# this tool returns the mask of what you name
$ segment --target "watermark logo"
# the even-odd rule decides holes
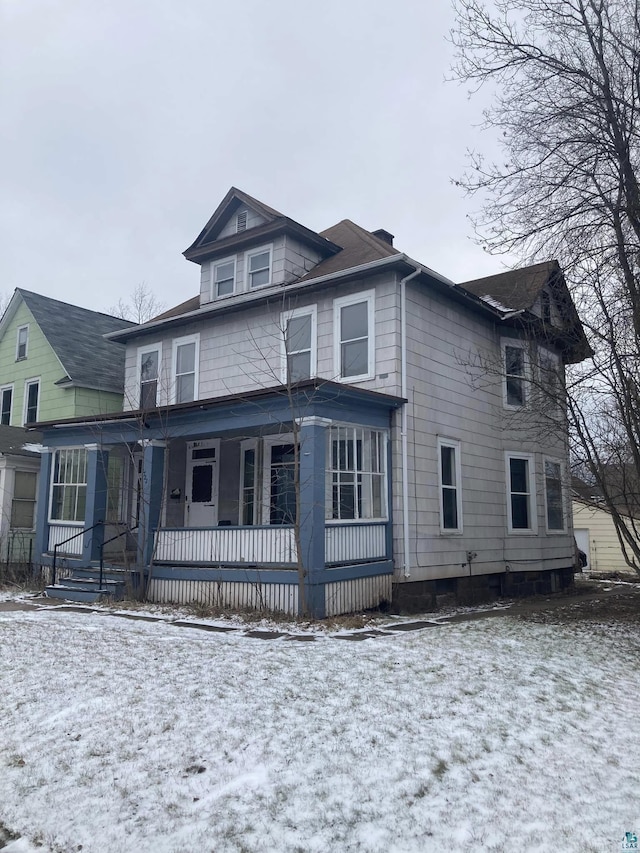
[[[621,850],[639,850],[638,837],[637,833],[630,831],[626,831],[621,846]]]

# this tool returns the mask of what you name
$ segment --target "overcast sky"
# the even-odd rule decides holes
[[[199,269],[181,257],[232,184],[317,232],[346,217],[369,229],[384,228],[394,233],[396,247],[457,282],[500,271],[504,265],[474,244],[467,216],[477,203],[450,182],[464,170],[466,148],[488,147],[480,133],[481,103],[456,84],[444,82],[453,54],[446,37],[454,19],[447,0],[322,0],[235,0],[0,0],[0,160],[3,176],[0,197],[0,294],[17,286],[103,311],[144,282],[169,306],[198,292]]]

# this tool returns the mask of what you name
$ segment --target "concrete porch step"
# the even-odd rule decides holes
[[[104,570],[100,579],[100,570],[93,567],[76,568],[70,577],[64,578],[54,585],[50,585],[45,588],[45,593],[47,597],[73,601],[95,602],[100,598],[107,597],[113,600],[120,600],[125,598],[127,586],[130,579],[130,573],[124,570],[109,568]]]
[[[46,597],[69,601],[92,603],[96,602],[101,597],[109,596],[109,590],[97,588],[92,589],[70,586],[67,579],[64,584],[57,584],[54,586],[46,586],[45,591]]]

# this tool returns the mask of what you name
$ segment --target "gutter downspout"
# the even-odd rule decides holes
[[[416,267],[414,271],[400,281],[401,315],[401,395],[407,402],[403,403],[401,414],[401,455],[402,477],[402,505],[403,527],[403,557],[404,561],[403,572],[404,579],[411,576],[409,551],[410,545],[409,509],[408,468],[408,411],[407,382],[407,355],[406,332],[406,283],[421,273],[421,268]]]

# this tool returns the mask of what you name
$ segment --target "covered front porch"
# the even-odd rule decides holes
[[[45,565],[54,559],[68,568],[120,563],[145,574],[147,599],[160,602],[197,603],[233,608],[255,608],[322,617],[380,605],[391,598],[392,559],[390,433],[393,411],[403,402],[397,398],[330,382],[308,381],[287,389],[279,388],[141,412],[123,413],[106,418],[42,425],[47,452],[42,455],[41,488],[37,548]]]

